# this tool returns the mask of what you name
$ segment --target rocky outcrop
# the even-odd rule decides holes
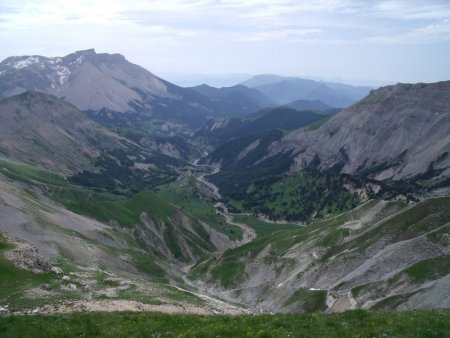
[[[14,246],[12,249],[7,251],[5,255],[7,259],[13,263],[16,267],[36,273],[41,273],[48,272],[52,271],[52,266],[48,260],[39,255],[37,248],[24,241],[17,238],[9,235],[5,232],[1,232],[1,235],[6,241]]]

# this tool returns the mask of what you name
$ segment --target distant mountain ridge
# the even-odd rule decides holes
[[[221,104],[225,110],[231,113],[230,115],[233,116],[243,117],[258,110],[268,106],[273,106],[276,104],[272,100],[258,90],[241,85],[237,85],[229,87],[216,88],[204,84],[199,86],[191,87],[189,88],[209,98],[213,101]]]
[[[297,100],[311,100],[309,101],[319,100],[328,105],[334,107],[347,107],[366,96],[372,88],[360,86],[354,86],[342,83],[324,82],[307,79],[292,77],[285,77],[274,75],[257,75],[248,80],[241,83],[241,84],[250,88],[257,89],[264,94],[279,104],[284,105]]]
[[[211,120],[195,133],[196,136],[204,137],[214,144],[220,147],[214,151],[219,151],[219,148],[226,149],[231,139],[233,143],[239,143],[241,139],[245,139],[249,136],[261,135],[273,129],[281,129],[285,131],[289,131],[300,128],[327,118],[327,116],[316,111],[307,110],[299,111],[289,107],[284,106],[275,108],[265,108],[255,113],[244,119],[225,117],[227,118],[217,118]]]

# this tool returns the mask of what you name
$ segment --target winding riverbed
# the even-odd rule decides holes
[[[243,232],[242,238],[240,241],[236,241],[233,246],[236,247],[242,245],[251,241],[257,237],[255,230],[244,223],[234,222],[234,215],[230,213],[226,205],[219,201],[222,197],[219,191],[218,187],[211,182],[206,179],[206,177],[217,173],[221,170],[219,166],[214,166],[210,172],[202,172],[195,176],[196,180],[206,185],[209,189],[211,193],[217,201],[214,206],[216,210],[216,212],[224,217],[227,223],[237,226],[241,228]],[[201,166],[194,162],[196,167],[201,167],[205,169],[212,168],[207,166]]]

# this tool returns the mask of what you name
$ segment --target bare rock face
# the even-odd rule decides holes
[[[313,165],[323,170],[334,168],[345,173],[369,174],[376,179],[398,179],[411,177],[432,170],[448,175],[450,163],[450,81],[430,84],[399,84],[380,88],[371,92],[366,98],[337,114],[316,130],[300,129],[286,136],[281,142],[273,144],[270,148],[270,156],[293,149],[296,155],[290,171],[298,171]]]

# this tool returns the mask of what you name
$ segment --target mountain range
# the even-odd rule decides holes
[[[450,307],[449,281],[450,163],[450,82],[399,84],[374,89],[301,79],[259,75],[242,84],[220,89],[204,85],[190,88],[180,88],[131,63],[119,54],[98,54],[92,49],[54,59],[39,56],[11,57],[0,63],[0,269],[0,311],[15,313],[56,312],[60,309],[98,309],[104,300],[129,309],[171,306],[181,312],[233,314],[267,312],[338,312],[356,308],[390,310]]]
[[[321,83],[310,80],[269,76],[257,76],[239,85],[230,87],[216,88],[204,85],[190,88],[182,88],[160,78],[140,66],[130,63],[121,54],[96,53],[94,48],[73,53],[63,57],[23,56],[10,57],[0,62],[0,99],[30,90],[44,92],[66,100],[101,123],[132,126],[134,128],[148,129],[154,132],[173,131],[179,132],[200,127],[208,116],[234,116],[243,117],[264,107],[290,103],[297,100],[321,101],[320,106],[343,107],[357,100],[367,93],[367,88],[335,83]],[[314,102],[304,107],[318,105]],[[278,95],[287,96],[282,99]]]
[[[410,178],[422,174],[428,173],[438,179],[449,174],[448,169],[450,164],[448,156],[450,140],[448,133],[449,127],[448,108],[450,81],[431,84],[401,84],[384,87],[374,90],[362,100],[319,124],[301,128],[285,135],[280,141],[272,144],[267,148],[263,159],[269,159],[280,154],[292,153],[292,162],[288,171],[293,172],[314,168],[321,170],[334,170],[340,173],[369,175],[377,180]]]
[[[73,53],[63,57],[24,56],[7,58],[0,63],[0,99],[30,90],[44,92],[65,100],[81,110],[89,113],[91,117],[102,123],[120,125],[128,125],[134,128],[149,129],[157,132],[174,130],[179,132],[185,128],[195,128],[201,126],[208,116],[235,115],[256,111],[264,103],[257,100],[270,101],[257,92],[242,87],[240,91],[253,92],[252,97],[248,98],[243,94],[243,104],[229,102],[228,98],[224,100],[200,94],[198,90],[179,87],[159,78],[145,69],[129,62],[120,54],[97,53],[92,49]],[[250,101],[253,106],[241,108]]]

